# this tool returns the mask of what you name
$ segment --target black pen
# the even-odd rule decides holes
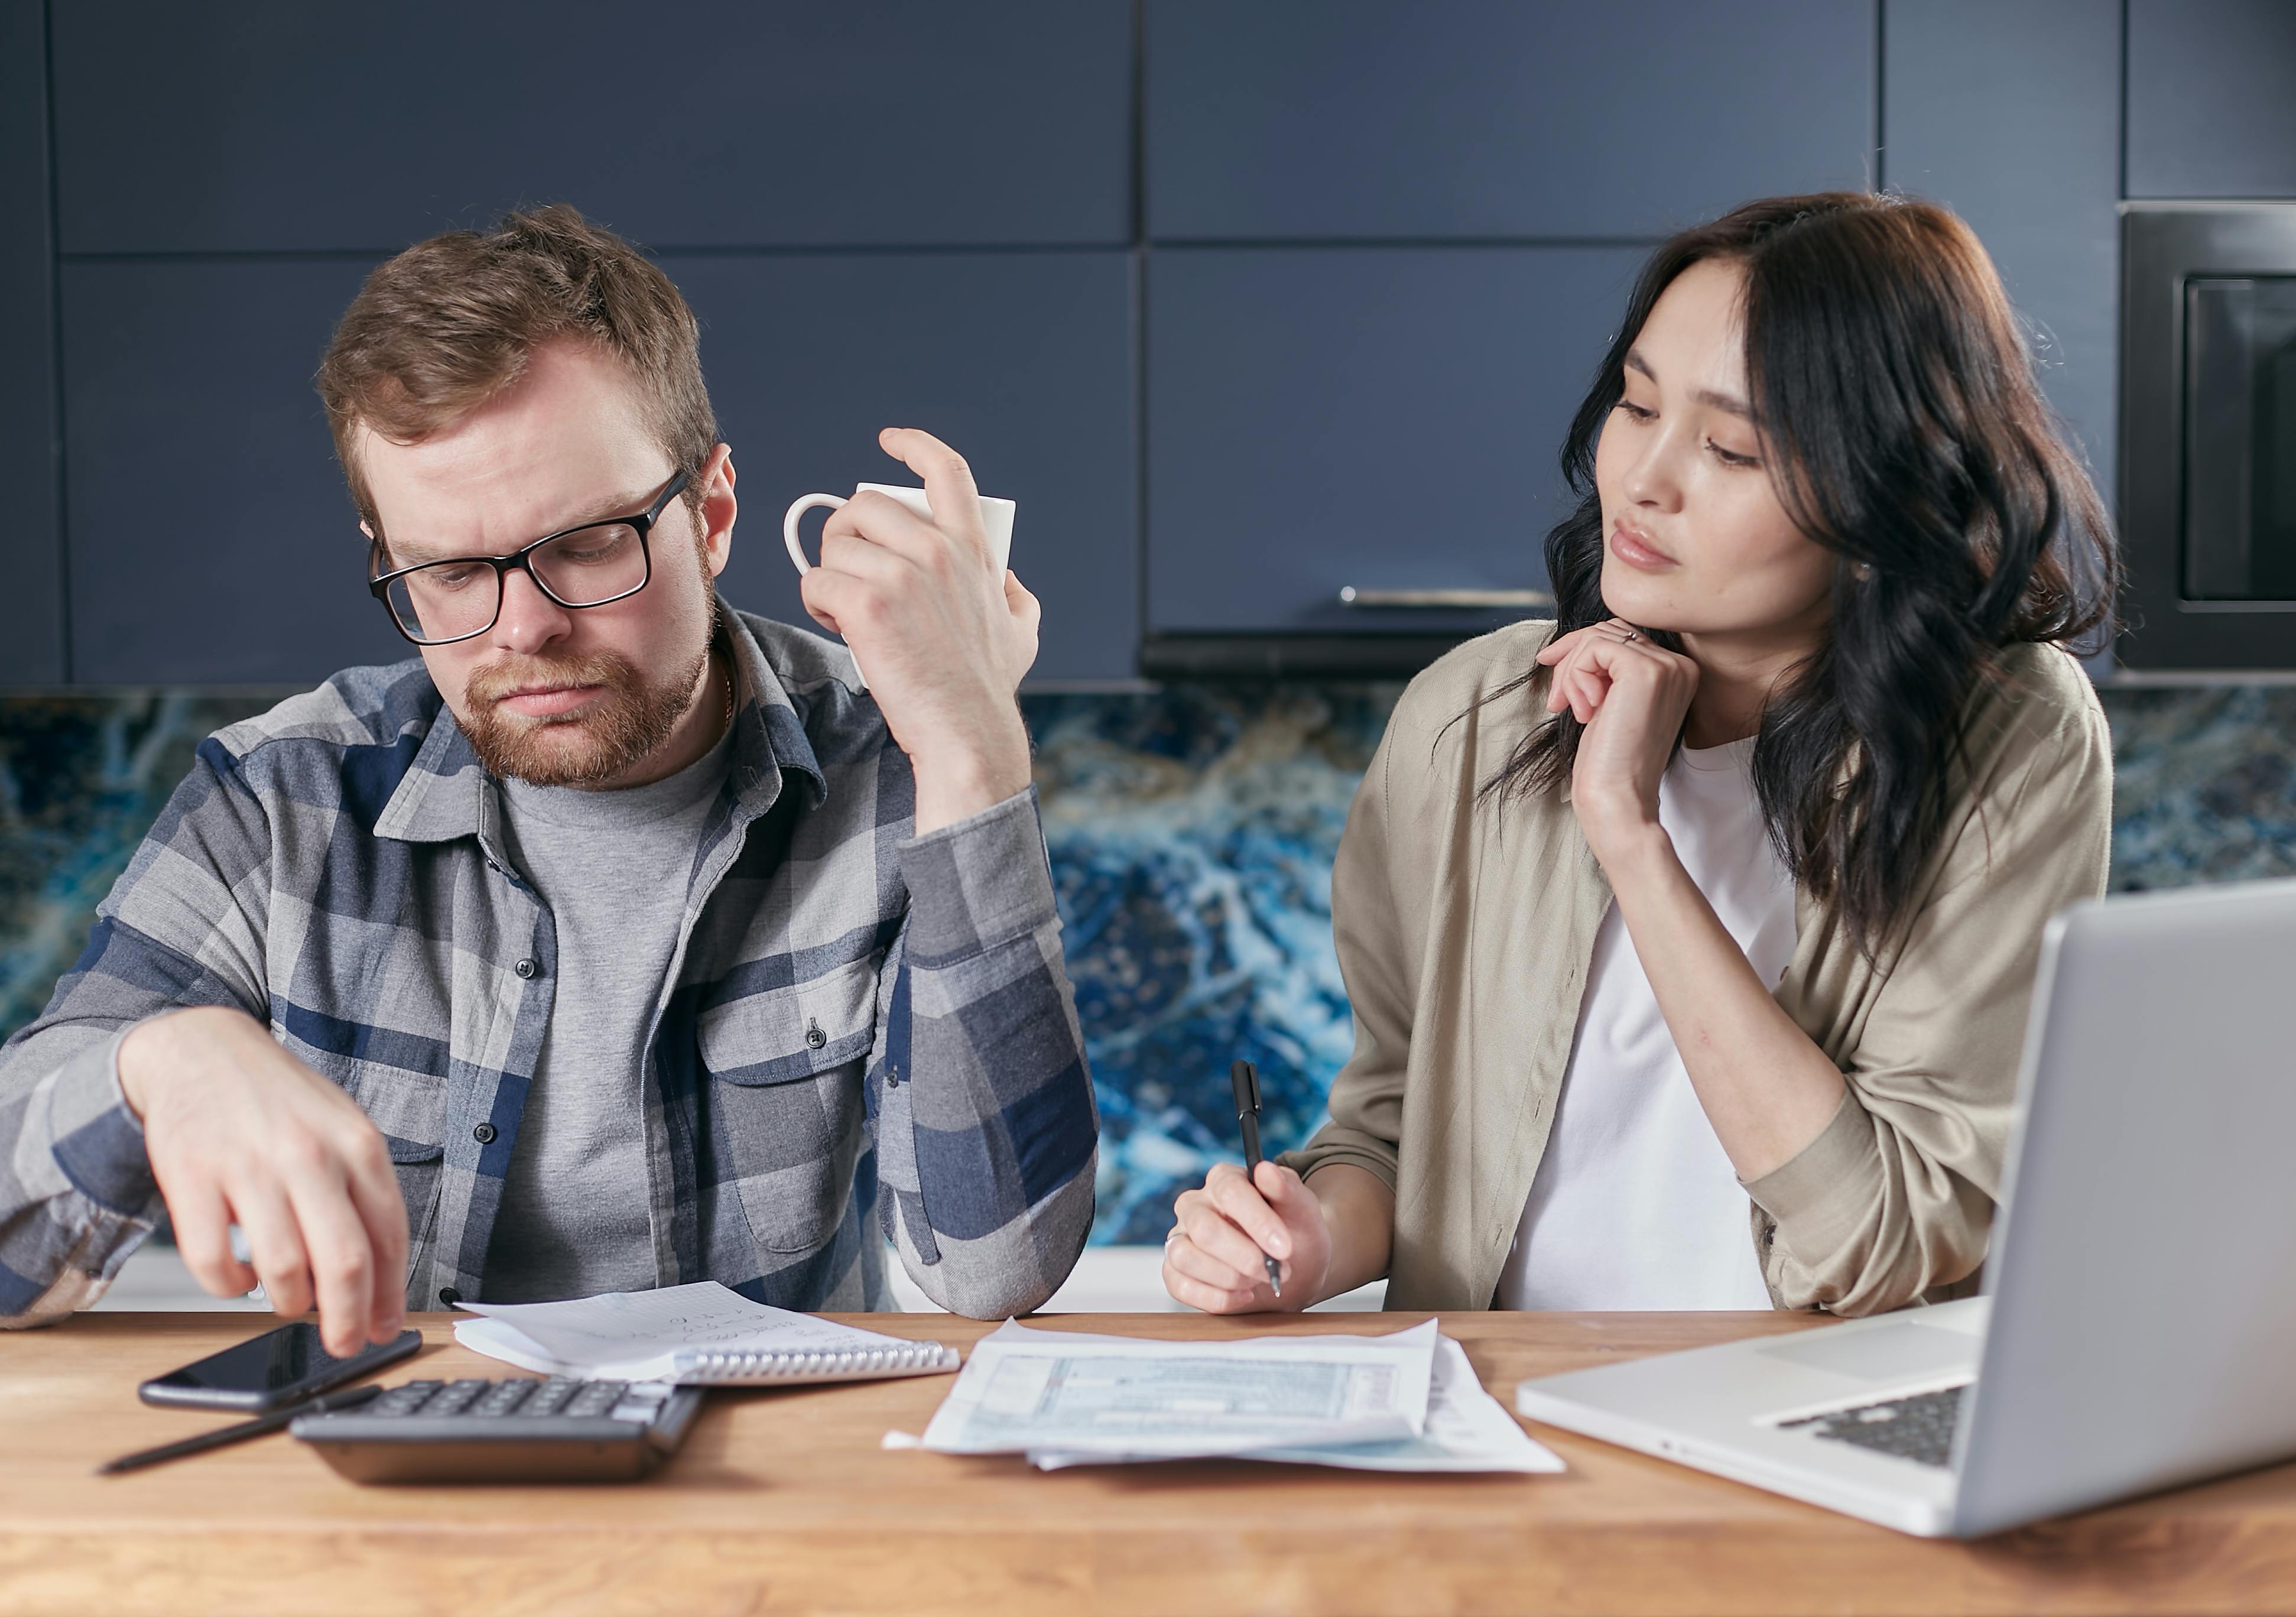
[[[1231,1076],[1243,1142],[1247,1178],[1253,1178],[1262,1160],[1259,1127],[1260,1096],[1257,1070],[1250,1061],[1239,1059],[1232,1063]],[[1276,1259],[1263,1253],[1263,1260],[1269,1284],[1276,1298],[1281,1298],[1280,1270]]]
[[[354,1408],[371,1400],[384,1390],[378,1383],[334,1391],[244,1421],[174,1442],[120,1457],[98,1467],[98,1475],[123,1473],[257,1437],[283,1428],[299,1416]]]

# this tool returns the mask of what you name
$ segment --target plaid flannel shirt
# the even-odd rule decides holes
[[[729,775],[689,869],[682,932],[649,1038],[643,1118],[656,1268],[664,1284],[713,1277],[768,1304],[809,1309],[890,1307],[879,1227],[927,1294],[955,1311],[990,1318],[1037,1306],[1067,1276],[1090,1227],[1097,1126],[1033,792],[914,838],[911,773],[841,647],[719,604],[742,691]],[[350,1094],[385,1136],[408,1211],[410,1309],[487,1294],[482,1267],[558,980],[552,915],[504,852],[498,792],[419,661],[348,670],[260,716],[216,733],[99,911],[89,944],[42,1014],[0,1053],[0,1326],[37,1323],[91,1302],[164,1211],[115,1063],[119,1039],[139,1021],[176,1006],[233,1005],[263,1021],[286,1049]]]

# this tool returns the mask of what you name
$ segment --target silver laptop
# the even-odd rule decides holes
[[[2023,1055],[2018,1127],[1982,1297],[1795,1334],[1726,1344],[1521,1383],[1516,1402],[1524,1416],[1924,1536],[1972,1536],[2296,1455],[2296,880],[2201,889],[2081,904],[2049,923]]]

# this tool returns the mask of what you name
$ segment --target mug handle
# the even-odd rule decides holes
[[[812,570],[813,565],[805,554],[800,538],[799,521],[805,512],[816,507],[824,507],[832,510],[844,506],[848,502],[845,497],[825,493],[815,493],[800,497],[789,507],[784,516],[783,529],[786,548],[799,573],[802,575]]]

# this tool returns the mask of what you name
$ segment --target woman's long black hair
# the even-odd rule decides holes
[[[1579,505],[1548,534],[1545,550],[1562,634],[1603,620],[1603,521],[1595,480],[1595,443],[1623,392],[1623,362],[1660,294],[1690,265],[1723,259],[1742,267],[1747,377],[1765,456],[1787,513],[1807,535],[1838,555],[1826,642],[1784,681],[1765,708],[1751,763],[1754,784],[1773,841],[1800,885],[1833,907],[1869,956],[1883,943],[1945,827],[1950,777],[1971,699],[2008,646],[2108,634],[2120,574],[2105,508],[2041,395],[2031,358],[1995,269],[1970,229],[1944,208],[1897,195],[1837,193],[1756,201],[1663,243],[1640,274],[1620,331],[1565,439],[1562,464]],[[1569,778],[1583,728],[1569,711],[1533,729],[1482,790],[1490,797],[1555,789]],[[1503,697],[1542,677],[1539,669],[1487,698]],[[1638,626],[1671,650],[1681,643],[1659,628]]]

